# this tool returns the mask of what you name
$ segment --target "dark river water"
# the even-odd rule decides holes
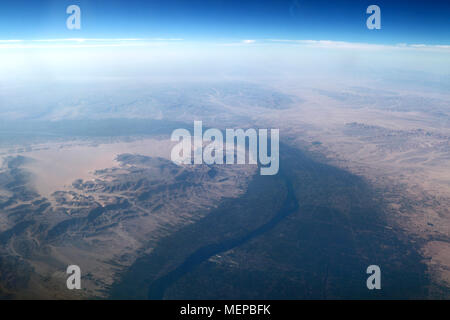
[[[228,239],[224,241],[208,245],[200,248],[189,256],[187,258],[181,265],[171,272],[155,281],[149,286],[148,293],[148,299],[162,299],[166,288],[170,287],[174,282],[197,266],[213,256],[242,245],[250,240],[263,234],[270,230],[286,217],[298,210],[298,203],[291,182],[288,178],[283,177],[286,184],[287,192],[286,200],[279,211],[271,220],[247,234],[236,238]]]
[[[342,170],[313,160],[301,151],[280,145],[280,173],[276,176],[255,176],[246,193],[239,198],[226,201],[202,219],[160,240],[152,252],[138,259],[111,288],[110,299],[154,299],[173,298],[191,299],[196,297],[214,299],[219,296],[233,299],[246,298],[273,299],[383,298],[426,298],[428,282],[425,266],[415,245],[398,232],[386,227],[383,211],[370,203],[375,196],[372,189],[360,178]],[[257,264],[265,257],[272,260],[272,267],[258,266],[258,275],[251,269],[215,269],[214,264],[207,264],[210,257],[232,250],[240,250],[245,244],[247,248],[240,252]],[[379,264],[383,271],[383,291],[370,293],[366,286],[366,267],[371,264]],[[286,273],[275,271],[278,264],[281,270],[292,270]],[[273,286],[279,289],[268,292]],[[284,252],[281,256],[274,249]],[[281,239],[276,234],[284,234]]]

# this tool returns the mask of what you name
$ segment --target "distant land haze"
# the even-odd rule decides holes
[[[68,1],[18,1],[3,3],[0,12],[0,212],[0,299],[450,299],[450,94],[449,2],[391,1],[369,2],[325,1],[153,1],[77,2],[81,9],[82,24],[79,30],[66,29]],[[174,163],[170,156],[175,142],[169,140],[175,129],[192,128],[194,121],[201,121],[205,129],[280,129],[279,174],[260,176],[261,164]],[[382,289],[368,290],[366,269],[371,265],[381,266]],[[82,273],[81,289],[69,290],[66,285],[68,265],[78,265]],[[366,8],[373,3],[381,8],[381,29],[368,30]]]

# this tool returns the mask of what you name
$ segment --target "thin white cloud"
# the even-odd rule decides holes
[[[178,41],[184,41],[184,39],[178,38],[83,38],[63,38],[59,39],[42,39],[24,40],[20,39],[8,40],[0,40],[0,49],[5,49],[50,48],[79,48],[118,47],[149,46],[162,45]],[[218,43],[222,46],[240,46],[252,44],[267,45],[275,43],[282,43],[310,47],[317,48],[338,49],[361,50],[403,49],[441,51],[450,51],[450,45],[442,44],[437,45],[400,43],[396,44],[376,44],[353,42],[326,40],[304,40],[282,39],[270,39],[262,40],[247,39],[229,43]]]
[[[63,39],[40,39],[32,40],[30,41],[37,42],[121,42],[144,41],[181,41],[184,39],[170,38],[67,38]]]
[[[371,50],[378,49],[394,49],[398,48],[421,49],[433,50],[434,49],[442,49],[446,50],[450,49],[450,45],[439,45],[417,44],[413,44],[401,43],[392,45],[388,44],[376,44],[353,42],[338,41],[326,40],[301,40],[279,39],[267,39],[267,41],[274,42],[294,44],[302,45],[310,47],[320,48],[339,49]]]
[[[241,46],[246,45],[253,44],[257,43],[257,40],[249,39],[244,39],[246,40],[235,41],[237,42],[222,43],[218,43],[218,45],[223,46]]]
[[[61,39],[44,39],[22,40],[0,40],[0,48],[9,49],[25,49],[29,48],[33,49],[38,48],[79,48],[96,47],[94,48],[103,47],[116,47],[139,46],[149,46],[162,44],[166,42],[177,41],[181,41],[184,39],[174,38],[114,38],[110,39],[106,38],[65,38]]]

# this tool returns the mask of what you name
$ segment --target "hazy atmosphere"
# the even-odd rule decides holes
[[[261,1],[13,1],[0,4],[0,299],[450,299],[450,50],[449,3],[441,1]],[[67,267],[75,265],[81,270],[81,288],[70,288]],[[370,287],[368,266],[377,266],[382,274],[381,287]],[[378,5],[380,28],[369,28],[367,7]],[[183,147],[183,163],[174,161],[175,147]],[[194,122],[202,121],[204,135],[196,136]],[[194,138],[175,140],[176,132],[187,132]],[[261,167],[279,166],[266,176]],[[248,133],[239,145],[238,128]],[[239,146],[243,147],[245,163],[239,163]],[[236,140],[224,141],[230,131],[236,133]]]

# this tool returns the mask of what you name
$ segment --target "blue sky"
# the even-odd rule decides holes
[[[187,40],[225,42],[238,39],[298,39],[327,40],[384,44],[406,43],[411,44],[450,44],[450,1],[426,1],[400,0],[382,1],[376,0],[362,1],[336,0],[332,1],[314,0],[202,0],[171,0],[81,1],[71,0],[35,1],[14,0],[0,2],[0,39],[22,39],[87,38],[181,38]],[[82,29],[78,31],[66,29],[66,7],[71,4],[80,5],[82,12]],[[382,30],[368,30],[364,22],[368,16],[365,12],[367,5],[376,4],[381,8]]]

